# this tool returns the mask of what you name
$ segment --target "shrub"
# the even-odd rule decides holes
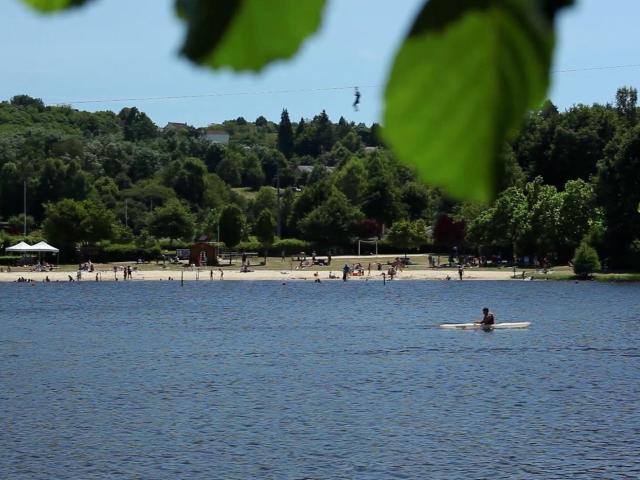
[[[94,252],[92,260],[96,262],[133,261],[140,259],[148,261],[157,259],[161,254],[161,250],[158,244],[147,247],[140,247],[133,243],[126,244],[106,244],[99,248],[97,252]]]
[[[280,239],[275,241],[272,246],[273,251],[278,252],[278,254],[284,249],[285,255],[289,255],[296,254],[303,251],[310,253],[312,249],[311,243],[303,240],[292,238],[286,239]]]
[[[625,260],[625,267],[634,271],[640,271],[640,240],[636,238],[629,246],[626,253]]]
[[[159,239],[160,247],[164,250],[175,252],[176,249],[190,249],[194,242],[186,242],[181,240],[177,240],[172,242],[167,239]]]
[[[239,252],[245,251],[246,252],[259,252],[261,248],[260,242],[254,237],[250,237],[248,240],[242,241],[236,245],[235,250]]]
[[[599,259],[596,250],[587,243],[586,242],[582,242],[575,252],[573,260],[573,269],[575,274],[580,277],[586,278],[601,268]]]
[[[0,265],[5,266],[11,266],[16,264],[16,261],[21,257],[15,256],[5,255],[7,256],[0,256]]]

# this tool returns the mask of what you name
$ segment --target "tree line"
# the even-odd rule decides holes
[[[134,107],[115,112],[89,113],[62,106],[45,106],[41,100],[21,95],[0,104],[0,218],[14,234],[22,230],[22,186],[26,182],[29,231],[62,247],[65,252],[75,252],[78,244],[100,248],[116,244],[156,245],[162,238],[172,244],[202,239],[223,241],[229,249],[252,239],[263,246],[272,245],[276,236],[301,239],[328,250],[351,250],[357,238],[380,237],[397,249],[425,247],[447,250],[455,247],[473,254],[542,257],[565,262],[583,240],[595,247],[612,268],[639,267],[640,139],[635,88],[620,88],[612,105],[577,105],[561,113],[549,102],[528,116],[521,132],[503,148],[498,162],[499,194],[491,205],[455,202],[436,188],[424,185],[413,170],[399,163],[381,141],[380,125],[355,124],[343,118],[334,124],[324,111],[312,118],[292,122],[286,109],[277,123],[260,116],[252,122],[241,117],[208,127],[230,134],[228,145],[209,142],[200,129],[174,123],[161,130],[147,115]]]

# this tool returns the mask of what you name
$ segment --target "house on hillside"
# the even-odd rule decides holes
[[[301,165],[296,167],[296,175],[297,179],[296,184],[299,185],[306,185],[312,173],[316,167],[311,165]],[[329,175],[336,168],[323,165],[319,165],[320,169],[323,170],[325,175]]]
[[[230,137],[229,133],[223,130],[210,128],[207,128],[202,130],[202,137],[212,143],[227,145],[229,142]]]
[[[300,174],[304,174],[308,175],[312,172],[315,167],[312,165],[301,165],[296,167],[296,169]],[[324,166],[324,169],[329,173],[333,172],[335,168],[336,167]]]
[[[168,122],[166,126],[162,129],[164,133],[171,132],[186,132],[188,131],[190,127],[185,123],[173,122]]]

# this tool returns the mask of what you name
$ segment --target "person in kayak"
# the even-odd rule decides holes
[[[474,322],[483,325],[494,325],[495,321],[495,319],[493,313],[489,311],[489,309],[485,307],[482,311],[483,311],[483,317],[482,321],[478,322]]]

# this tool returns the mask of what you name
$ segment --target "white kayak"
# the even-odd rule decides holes
[[[447,329],[460,329],[464,330],[469,329],[519,329],[528,328],[532,322],[516,322],[514,323],[498,323],[491,325],[484,325],[476,323],[443,324],[440,325],[440,328]]]

